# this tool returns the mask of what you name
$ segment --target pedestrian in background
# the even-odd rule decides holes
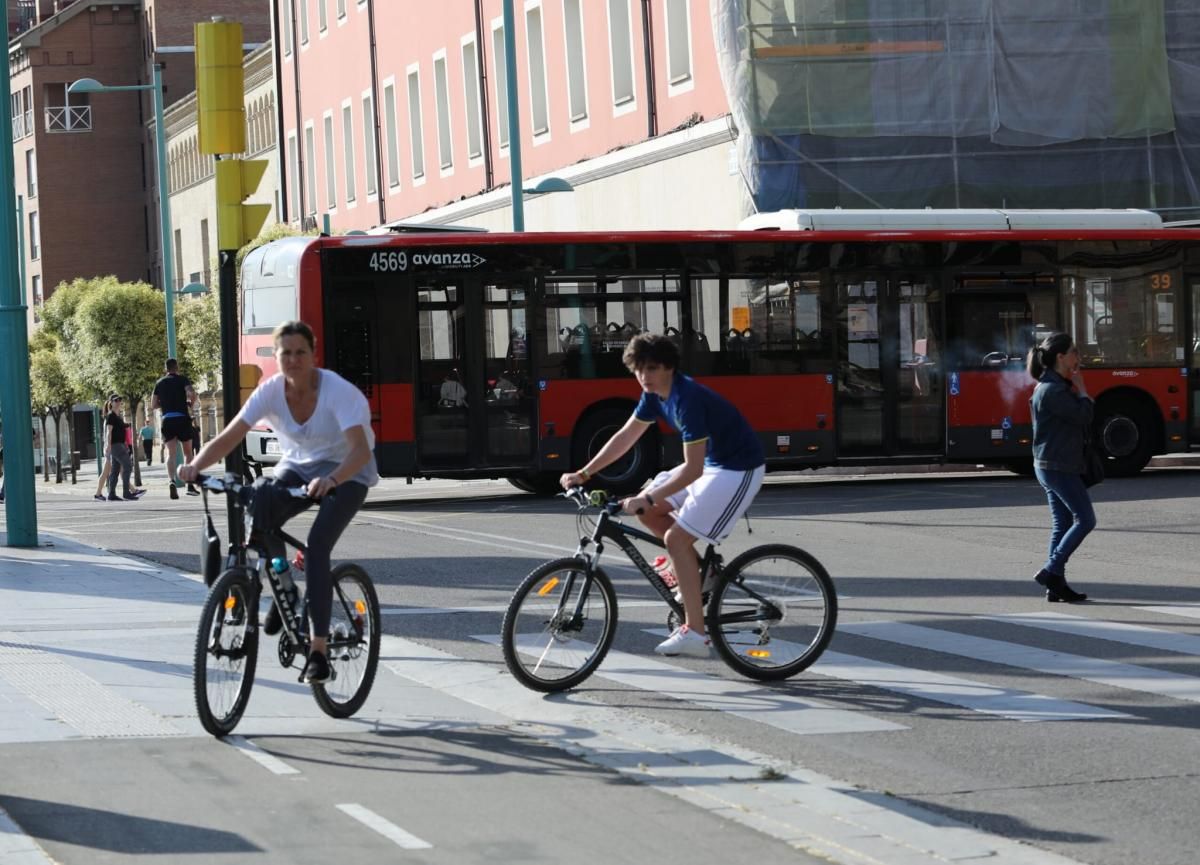
[[[107,423],[107,417],[112,411],[112,400],[106,400],[103,407],[102,414],[105,420],[105,444],[102,450],[102,465],[94,496],[97,501],[107,501],[104,492],[111,469],[111,462],[109,450],[107,443],[108,434]]]
[[[148,466],[152,464],[152,455],[154,430],[147,415],[144,426],[140,430],[140,434],[144,456]]]
[[[112,465],[109,472],[107,501],[136,500],[140,497],[140,492],[134,490],[130,483],[130,475],[132,471],[132,460],[127,443],[128,427],[120,413],[123,405],[123,398],[115,394],[110,397],[111,410],[106,419],[106,446]],[[118,498],[116,491],[118,476],[118,466],[124,494]]]
[[[1083,482],[1085,437],[1093,419],[1093,405],[1080,371],[1079,351],[1069,334],[1052,333],[1029,352],[1027,370],[1038,383],[1030,401],[1033,427],[1033,458],[1036,477],[1046,493],[1052,515],[1052,527],[1047,560],[1034,579],[1046,589],[1046,601],[1080,602],[1087,599],[1087,595],[1073,590],[1066,581],[1066,567],[1070,557],[1097,524],[1088,489]]]
[[[169,481],[169,494],[171,499],[178,499],[177,462],[178,447],[182,444],[186,458],[189,462],[193,456],[192,443],[192,426],[189,411],[196,401],[196,394],[189,379],[178,372],[178,361],[174,358],[168,358],[165,363],[165,375],[156,382],[153,392],[151,410],[162,410],[161,432],[167,451],[167,466]],[[198,490],[193,493],[194,487],[189,483],[188,494],[198,494]]]

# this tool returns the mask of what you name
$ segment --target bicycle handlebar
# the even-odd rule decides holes
[[[217,494],[229,492],[235,495],[244,489],[250,489],[249,485],[242,484],[233,473],[228,473],[221,477],[198,472],[196,481],[202,488]],[[284,488],[285,492],[295,498],[308,498],[307,484]],[[335,494],[336,490],[330,490],[330,494]]]
[[[583,486],[572,486],[559,495],[573,501],[581,510],[592,507],[604,510],[611,516],[619,515],[623,510],[621,500],[609,497],[607,491],[601,490],[587,491]],[[645,510],[639,509],[636,513],[641,514]]]

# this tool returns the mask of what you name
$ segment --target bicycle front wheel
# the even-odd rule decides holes
[[[256,575],[243,569],[229,569],[220,574],[214,582],[205,602],[195,644],[193,678],[195,703],[201,724],[212,736],[221,737],[232,731],[244,713],[255,677],[258,646]]]
[[[614,639],[617,619],[616,596],[609,577],[597,567],[588,574],[586,562],[574,557],[547,562],[529,574],[515,591],[503,621],[501,639],[506,665],[514,677],[529,689],[545,692],[556,692],[574,687],[590,676],[603,660]]]
[[[375,677],[380,650],[381,622],[377,594],[369,577],[359,565],[344,563],[332,570],[333,599],[328,648],[328,657],[333,675],[328,682],[312,684],[313,695],[320,708],[334,718],[347,718],[359,710],[367,699]]]
[[[833,636],[837,617],[837,598],[832,579],[822,565],[808,553],[788,545],[766,545],[749,550],[736,558],[728,565],[714,590],[707,612],[707,627],[712,642],[725,662],[734,670],[748,677],[760,680],[778,680],[787,678],[807,668],[819,658]]]

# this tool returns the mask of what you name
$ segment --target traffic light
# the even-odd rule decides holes
[[[195,31],[196,88],[198,108],[199,152],[210,155],[237,154],[245,151],[244,71],[243,64],[243,28],[239,22],[216,21],[211,23],[196,23]]]
[[[266,172],[268,165],[267,160],[245,160],[228,158],[216,161],[218,250],[236,250],[257,237],[271,212],[272,204],[244,204],[245,199],[252,195]]]

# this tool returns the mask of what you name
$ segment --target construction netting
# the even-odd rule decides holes
[[[710,0],[721,70],[738,134],[740,164],[755,210],[845,207],[1082,207],[1140,207],[1158,210],[1168,220],[1200,217],[1200,2],[1196,0]]]

